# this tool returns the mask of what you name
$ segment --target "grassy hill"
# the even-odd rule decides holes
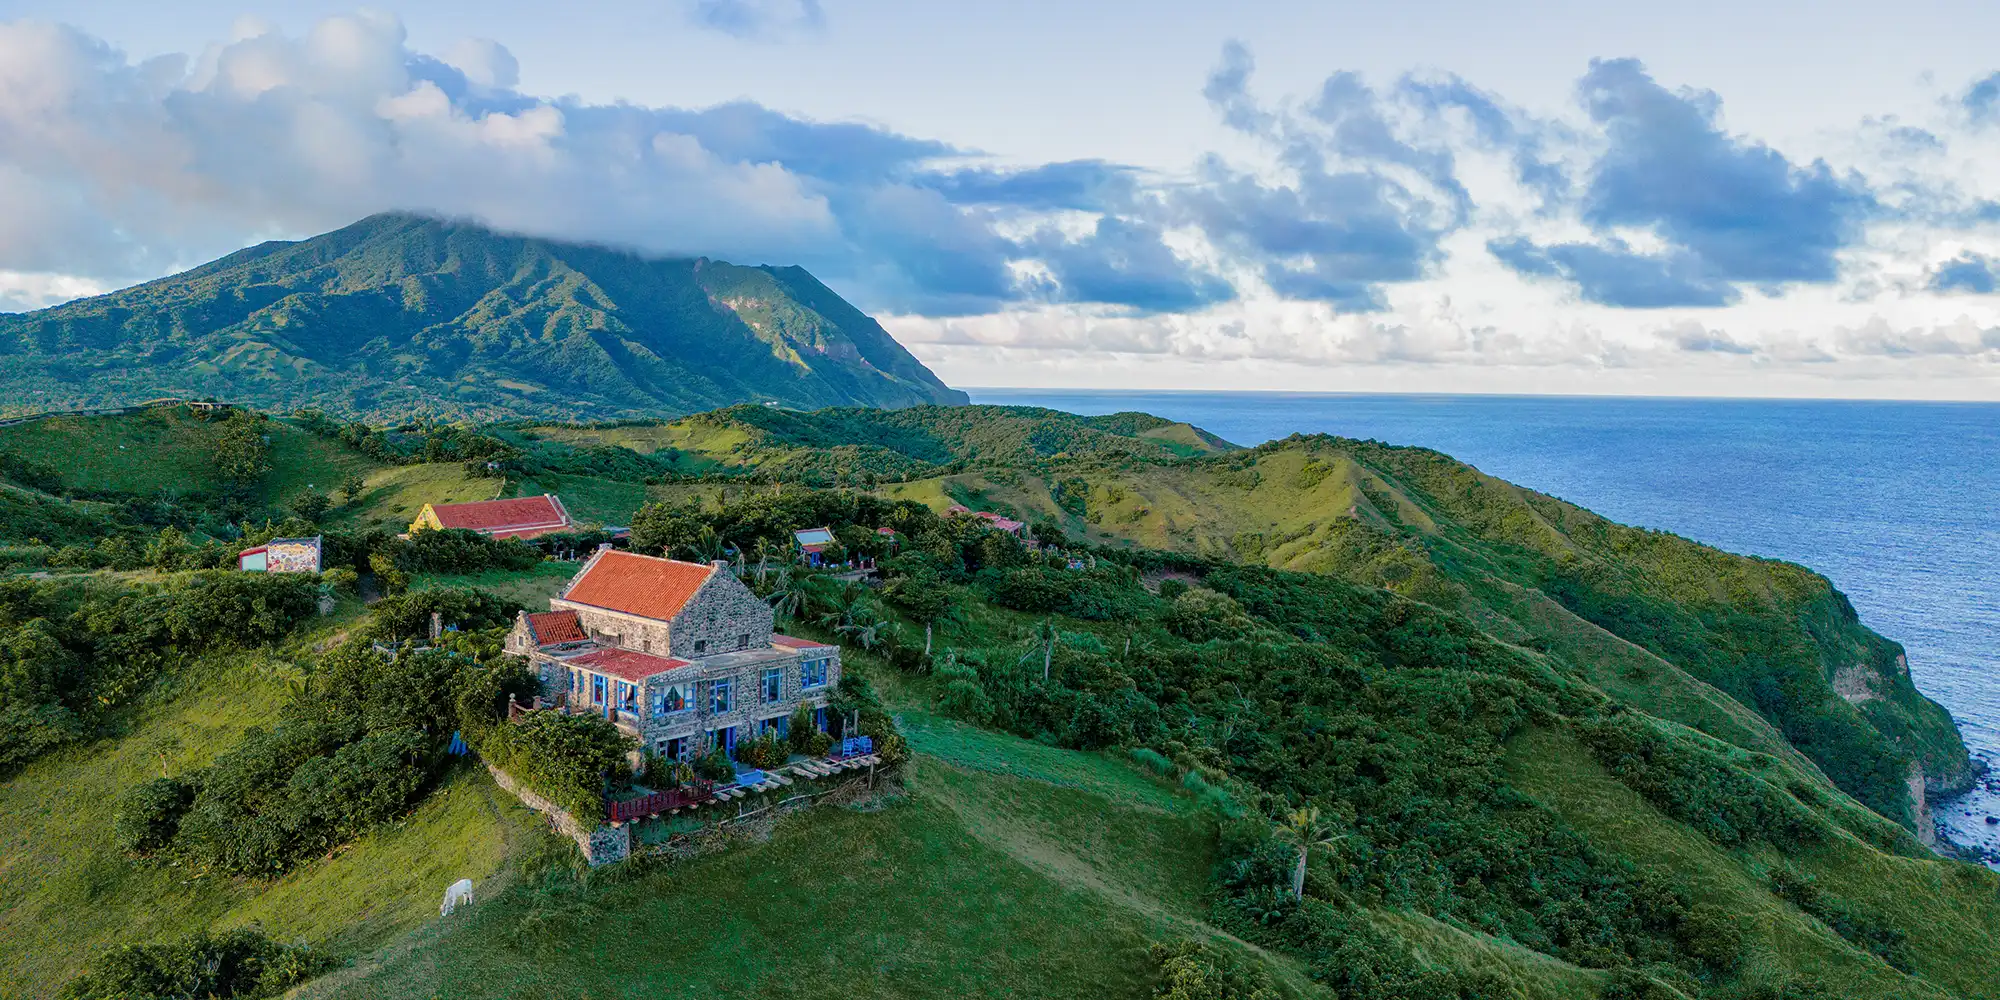
[[[420,414],[449,419],[591,418],[674,415],[747,401],[810,407],[964,402],[878,326],[799,267],[742,267],[705,259],[656,259],[613,249],[500,234],[469,223],[387,213],[300,243],[264,243],[189,271],[114,293],[24,314],[0,314],[0,384],[8,391],[3,413],[128,404],[163,396],[205,397],[282,410],[310,406],[345,415],[399,420]]]
[[[883,487],[884,496],[914,499],[937,509],[954,502],[1057,524],[1076,537],[1341,577],[1462,611],[1509,640],[1561,653],[1604,687],[1654,710],[1755,750],[1800,750],[1873,807],[1929,833],[1911,814],[1910,782],[1928,785],[1933,796],[1965,787],[1971,775],[1964,747],[1944,710],[1915,691],[1899,646],[1867,630],[1827,580],[1799,566],[1727,554],[1668,534],[1621,527],[1567,503],[1493,479],[1436,452],[1323,437],[1297,438],[1202,461],[1140,466],[1100,464],[1072,468],[980,470]],[[1746,711],[1762,715],[1780,734],[1744,729]]]
[[[643,547],[695,523],[746,552],[796,526],[900,527],[917,553],[879,593],[810,584],[793,630],[844,641],[850,673],[867,678],[915,752],[896,782],[862,806],[797,813],[703,857],[578,872],[566,847],[475,769],[453,770],[403,813],[276,877],[245,877],[123,855],[110,837],[118,795],[147,778],[204,767],[311,687],[330,642],[377,616],[353,599],[274,643],[168,666],[91,738],[0,779],[0,995],[42,996],[111,947],[201,928],[255,927],[338,959],[300,992],[307,997],[705,995],[1142,997],[1172,986],[1154,946],[1198,941],[1206,962],[1282,996],[1753,1000],[1831,996],[1969,999],[2000,994],[2000,877],[1925,850],[1911,786],[1961,781],[1967,758],[1949,719],[1910,685],[1894,643],[1865,629],[1824,577],[1613,523],[1423,450],[1314,436],[1243,450],[1188,426],[1131,414],[1089,418],[1018,408],[795,411],[741,407],[674,421],[393,428],[345,437],[309,420],[157,413],[0,427],[0,492],[78,520],[72,530],[141,546],[161,528],[148,497],[171,491],[196,540],[229,528],[210,506],[271,504],[358,475],[363,487],[322,517],[331,536],[402,525],[422,502],[556,490],[584,517],[629,525]],[[485,591],[497,616],[544,601],[571,569],[548,562],[532,569],[411,575],[415,595]],[[1089,571],[1048,563],[939,510],[956,501],[1061,529]],[[1329,836],[1311,855],[1304,900],[1289,899],[1288,815],[1318,807]],[[154,570],[81,569],[26,561],[0,582],[0,598],[29,570],[99,584],[180,579]],[[266,444],[264,472],[232,478],[216,460],[217,442],[248,427]],[[474,910],[440,922],[436,897],[458,876],[480,881]],[[24,641],[0,614],[0,658]],[[933,620],[916,589],[952,609]]]

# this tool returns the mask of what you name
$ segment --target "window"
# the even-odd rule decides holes
[[[616,682],[617,706],[620,710],[636,713],[638,709],[638,699],[639,689],[637,685],[621,681]]]
[[[707,641],[704,639],[696,639],[693,644],[693,653],[700,656],[706,652]]]
[[[686,738],[671,738],[658,741],[659,752],[661,756],[670,761],[682,761],[687,759],[690,749],[689,745],[690,741]]]
[[[741,650],[747,648],[750,638],[749,634],[739,634],[736,639],[736,649]]]
[[[814,708],[812,715],[814,725],[817,731],[824,733],[828,731],[828,709],[824,706]]]
[[[653,711],[655,716],[670,715],[686,711],[693,707],[688,686],[683,684],[665,686],[654,694]]]
[[[762,671],[761,680],[762,703],[767,704],[781,700],[783,693],[783,669],[774,668]]]
[[[719,714],[731,711],[733,706],[733,680],[725,679],[712,682],[711,687],[711,713]]]
[[[826,686],[828,676],[828,659],[817,659],[802,662],[800,666],[800,689],[809,689]]]
[[[604,676],[591,674],[591,705],[604,705],[606,696],[605,680]]]
[[[652,644],[650,639],[643,639],[641,642],[641,651],[650,654],[652,651]]]
[[[774,733],[781,740],[789,737],[789,716],[779,716],[771,719],[761,720],[759,724],[759,735]]]
[[[726,756],[733,760],[735,747],[737,740],[737,727],[725,727],[711,732],[711,747],[722,750]]]

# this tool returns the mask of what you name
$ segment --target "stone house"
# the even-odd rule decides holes
[[[541,681],[544,698],[566,711],[599,714],[664,758],[686,760],[719,747],[732,754],[737,743],[773,731],[786,736],[793,711],[806,706],[819,729],[826,730],[829,697],[840,681],[839,647],[774,633],[772,609],[733,575],[727,562],[691,563],[612,550],[607,546],[596,551],[542,614],[521,613],[506,641],[507,651],[529,658]]]

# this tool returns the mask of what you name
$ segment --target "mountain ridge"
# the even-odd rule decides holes
[[[747,401],[803,408],[965,403],[966,395],[945,385],[877,324],[799,266],[740,266],[704,258],[659,258],[605,246],[505,234],[470,222],[386,212],[308,240],[263,242],[186,271],[111,293],[24,314],[0,315],[0,385],[10,390],[6,412],[116,405],[164,395],[210,396],[267,409],[307,407],[362,419],[608,419],[674,416]]]

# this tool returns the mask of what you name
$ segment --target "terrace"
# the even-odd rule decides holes
[[[822,779],[865,768],[871,769],[881,762],[869,737],[843,739],[826,758],[794,758],[783,765],[767,770],[740,767],[730,781],[720,782],[698,779],[690,784],[659,791],[647,789],[632,798],[606,800],[607,822],[617,825],[663,816],[670,817],[792,786],[797,782]]]

